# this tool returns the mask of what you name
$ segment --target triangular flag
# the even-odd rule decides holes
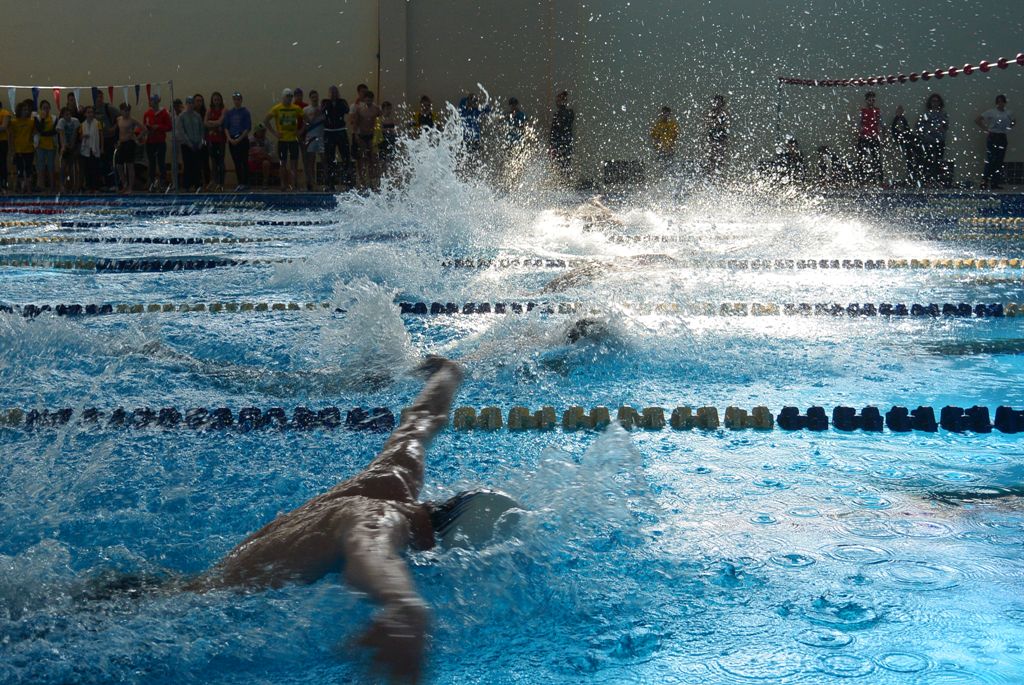
[[[17,105],[16,100],[16,88],[12,87],[8,88],[8,92],[9,106],[11,110],[15,110]]]
[[[61,89],[58,87],[53,88],[53,93],[55,102],[56,110],[59,112],[61,108]]]
[[[107,89],[108,91],[108,104],[113,104],[114,100],[114,88],[112,85],[108,85]]]
[[[148,104],[152,99],[151,84],[147,82],[146,87],[146,93],[147,97],[146,100]]]
[[[122,102],[126,104],[128,104],[129,100],[129,87],[127,86],[123,86],[122,89],[123,98]]]
[[[74,91],[76,106],[80,108],[82,107],[81,101],[81,97],[80,88],[73,88]],[[77,116],[78,113],[73,113],[73,116]]]
[[[141,87],[138,83],[134,86],[135,92],[135,103],[137,107],[139,103],[139,102]]]
[[[39,87],[32,87],[33,112],[38,111],[39,93]]]
[[[94,107],[96,105],[97,99],[101,91],[98,87],[93,86],[91,89],[91,93]]]

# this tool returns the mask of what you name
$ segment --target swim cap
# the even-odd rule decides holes
[[[496,533],[503,533],[518,519],[513,515],[506,515],[509,511],[521,509],[519,505],[512,497],[498,491],[483,489],[477,489],[459,493],[443,503],[432,507],[430,512],[431,522],[440,545],[445,548],[478,548],[484,546],[494,538]]]

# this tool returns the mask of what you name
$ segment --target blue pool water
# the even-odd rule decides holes
[[[0,267],[4,303],[325,302],[345,310],[228,313],[180,312],[76,318],[0,316],[0,408],[270,407],[387,406],[397,413],[419,389],[407,371],[426,352],[461,358],[469,373],[456,405],[539,406],[766,406],[1024,405],[1020,325],[1016,319],[732,317],[637,313],[633,305],[663,302],[1007,302],[1020,300],[1021,270],[905,269],[753,272],[647,263],[580,280],[563,292],[539,294],[545,284],[568,269],[444,269],[443,257],[612,258],[656,252],[697,259],[847,259],[1016,257],[1017,242],[933,240],[908,217],[852,215],[825,204],[767,199],[749,191],[658,193],[617,205],[620,223],[588,224],[574,197],[524,187],[503,195],[454,177],[443,151],[420,149],[405,196],[339,199],[338,207],[305,212],[210,208],[167,216],[77,207],[59,215],[4,214],[42,225],[3,228],[2,236],[273,238],[266,242],[189,245],[50,243],[5,246],[3,255],[286,257],[295,262],[166,273],[102,273],[21,267]],[[516,538],[481,551],[411,554],[416,582],[434,611],[427,681],[441,683],[1024,683],[1024,512],[1017,498],[957,501],[949,492],[991,492],[1024,482],[1021,441],[1014,435],[688,431],[627,432],[614,426],[604,432],[443,432],[430,452],[426,496],[433,498],[479,482],[507,490],[531,510]],[[89,579],[115,572],[192,574],[206,569],[252,530],[359,470],[383,443],[381,434],[345,431],[99,430],[74,423],[58,428],[0,431],[0,683],[295,683],[370,682],[365,656],[349,645],[372,611],[337,579],[247,595],[220,593],[89,602],[78,599]],[[610,333],[600,341],[565,346],[568,314],[400,317],[394,300],[451,302],[572,301],[593,305]],[[672,235],[672,244],[618,243],[610,236]],[[934,211],[947,219],[959,213],[955,198]],[[104,224],[87,228],[60,227],[61,220]]]

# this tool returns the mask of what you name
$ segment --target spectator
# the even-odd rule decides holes
[[[380,134],[378,146],[381,170],[382,175],[389,173],[397,154],[397,122],[394,115],[392,102],[385,101],[381,106],[381,115],[378,121]]]
[[[66,106],[69,110],[72,118],[82,121],[84,118],[84,113],[77,100],[77,98],[74,92],[68,92],[66,99]]]
[[[357,170],[357,176],[359,173],[359,166],[360,162],[358,156],[358,136],[356,130],[356,122],[357,112],[364,103],[365,94],[370,90],[366,84],[359,84],[356,89],[356,96],[351,106],[349,117],[349,125],[348,127],[351,132],[351,152],[356,161]]]
[[[675,153],[675,149],[679,133],[679,126],[672,114],[671,107],[663,106],[659,115],[651,129],[650,133],[660,165],[666,169],[670,166]]]
[[[0,102],[0,192],[6,192],[8,188],[8,180],[9,176],[8,165],[9,143],[9,126],[14,113],[4,107],[2,102]]]
[[[56,120],[51,113],[51,104],[46,100],[42,100],[39,106],[39,112],[35,121],[35,135],[38,141],[38,146],[35,153],[35,161],[37,173],[37,182],[39,190],[47,189],[51,191],[57,191],[57,172],[56,168],[57,140]]]
[[[921,176],[921,146],[905,115],[904,105],[898,105],[891,126],[891,132],[894,141],[902,150],[910,182],[915,186],[920,184]]]
[[[277,138],[278,156],[281,163],[282,190],[293,190],[297,177],[299,150],[298,136],[300,125],[303,115],[302,109],[293,103],[293,91],[286,87],[282,92],[281,101],[274,106],[265,117],[264,123],[272,134]]]
[[[975,122],[986,134],[986,158],[983,173],[982,189],[1001,190],[1002,169],[1008,142],[1007,134],[1015,127],[1016,122],[1013,113],[1006,109],[1007,101],[1006,96],[1001,94],[995,98],[995,108],[986,111],[976,118]]]
[[[507,144],[510,149],[519,145],[522,141],[525,134],[527,122],[527,115],[523,110],[517,98],[513,97],[508,100],[508,110],[505,116],[505,121],[507,129]]]
[[[308,106],[308,103],[303,100],[304,92],[301,87],[296,87],[293,91],[293,104],[303,109]]]
[[[138,132],[142,130],[140,125],[131,115],[131,106],[125,102],[120,105],[121,113],[118,117],[116,123],[118,130],[118,147],[116,151],[115,158],[119,174],[120,183],[124,183],[120,190],[126,193],[131,193],[134,189],[136,153],[140,142],[140,137]]]
[[[211,95],[211,102],[204,119],[207,153],[212,173],[211,189],[218,192],[223,191],[226,173],[225,164],[225,152],[226,138],[223,128],[223,119],[225,111],[223,96],[219,91],[214,91]]]
[[[33,139],[35,128],[35,121],[32,115],[33,100],[29,99],[18,104],[15,109],[15,115],[9,124],[10,138],[13,147],[16,175],[16,192],[27,193],[31,192],[34,174],[33,161],[35,150]]]
[[[207,145],[204,144],[200,149],[198,159],[198,165],[200,176],[200,185],[203,190],[207,189],[211,183],[210,160],[210,154]],[[205,126],[207,112],[207,108],[203,94],[196,93],[193,97],[193,110],[200,116],[203,126],[204,143],[206,131]]]
[[[176,136],[181,146],[183,166],[183,185],[186,192],[202,188],[201,151],[205,145],[204,132],[204,121],[201,115],[195,110],[194,97],[188,97],[185,102],[183,111],[176,119]]]
[[[876,182],[880,187],[883,183],[883,173],[880,156],[881,136],[881,111],[876,105],[876,94],[868,91],[865,95],[865,102],[859,113],[859,124],[857,145],[859,168],[859,182],[863,183]]]
[[[728,156],[728,147],[731,134],[731,115],[728,109],[726,100],[723,95],[719,94],[713,97],[711,106],[706,114],[707,136],[709,144],[709,159],[708,170],[710,175],[717,175],[723,172]]]
[[[94,117],[99,121],[103,135],[102,157],[99,172],[101,176],[101,186],[110,190],[116,190],[116,183],[113,158],[117,142],[117,129],[116,122],[119,112],[109,103],[105,102],[103,92],[96,88],[94,100]]]
[[[317,181],[316,174],[317,155],[322,153],[324,149],[324,130],[325,118],[320,105],[319,94],[315,89],[309,92],[310,102],[303,109],[303,126],[302,130],[303,150],[303,168],[307,191],[313,191],[314,185]]]
[[[574,141],[574,129],[575,111],[568,106],[569,91],[561,91],[556,98],[556,107],[551,124],[549,152],[556,166],[561,173],[564,179],[568,179],[572,164]]]
[[[435,129],[440,128],[440,121],[438,115],[433,111],[431,98],[426,95],[422,95],[420,99],[420,105],[419,110],[412,116],[411,125],[413,136],[417,138],[423,128],[431,128]]]
[[[148,165],[149,179],[149,191],[156,191],[161,187],[166,188],[166,134],[172,130],[172,124],[170,114],[164,109],[160,107],[160,98],[159,94],[153,94],[150,99],[150,106],[143,116],[143,123],[146,133],[145,147]]]
[[[72,110],[68,105],[60,110],[60,118],[56,124],[59,151],[60,187],[61,192],[80,190],[79,157],[80,121],[72,115]]]
[[[373,188],[378,175],[376,154],[373,144],[373,139],[377,121],[381,114],[381,109],[374,104],[374,95],[372,91],[367,90],[361,102],[355,111],[355,128],[358,142],[358,146],[355,152],[357,161],[357,186],[361,189]]]
[[[102,126],[99,120],[95,118],[95,107],[87,106],[83,109],[84,115],[80,130],[80,146],[79,150],[82,180],[85,187],[93,193],[103,186],[102,167],[103,147],[105,139]]]
[[[951,179],[945,160],[945,151],[948,128],[948,116],[944,109],[944,100],[938,93],[931,93],[926,101],[925,110],[918,119],[917,126],[920,137],[924,161],[924,180],[947,187],[951,184]]]
[[[806,169],[798,141],[793,135],[786,135],[783,147],[777,149],[777,157],[776,164],[778,181],[784,184],[794,184],[804,179]]]
[[[322,107],[324,119],[324,158],[327,176],[327,190],[333,192],[343,172],[347,178],[350,162],[350,152],[347,128],[347,120],[350,110],[348,103],[340,95],[339,89],[335,84],[329,87],[329,98],[323,102]]]
[[[481,108],[478,95],[474,93],[470,93],[461,99],[458,106],[462,121],[464,144],[468,150],[474,152],[479,151],[481,142],[481,132],[483,119],[491,113],[492,109],[490,105]]]
[[[224,114],[223,123],[227,143],[233,162],[236,178],[236,191],[242,191],[247,190],[249,183],[249,136],[252,130],[251,112],[243,106],[243,98],[240,92],[235,92],[232,96],[233,107]]]
[[[275,166],[271,149],[271,144],[267,137],[267,130],[265,124],[258,124],[253,132],[249,142],[248,174],[259,174],[260,184],[269,185],[272,171]]]

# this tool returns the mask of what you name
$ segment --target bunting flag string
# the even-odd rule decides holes
[[[57,112],[59,112],[61,108],[61,89],[58,87],[53,88],[53,94]]]
[[[66,91],[73,93],[77,107],[84,106],[81,96],[82,89],[87,89],[91,92],[94,103],[103,88],[95,86],[37,85],[0,84],[0,89],[6,88],[8,101],[11,109],[18,104],[18,90],[30,91],[34,108],[37,111],[40,100],[40,92],[51,91],[57,108],[60,109],[62,94]],[[120,88],[123,94],[123,102],[130,102],[130,93],[134,88],[135,98],[135,105],[139,105],[143,84],[139,83],[129,84],[107,85],[106,90],[110,104],[114,104],[114,98],[115,88]],[[156,94],[161,96],[161,85],[166,84],[171,85],[171,81],[145,82],[146,102],[148,103],[153,93],[153,86],[156,85]]]
[[[806,79],[778,76],[778,82],[782,85],[833,87],[851,87],[874,86],[912,83],[947,77],[954,78],[961,74],[967,76],[977,73],[988,73],[995,67],[1002,70],[1007,69],[1012,63],[1024,67],[1024,52],[1020,52],[1013,59],[1002,57],[992,61],[982,60],[976,65],[968,63],[961,67],[951,66],[907,74],[890,74],[885,76],[859,77],[840,79]]]

